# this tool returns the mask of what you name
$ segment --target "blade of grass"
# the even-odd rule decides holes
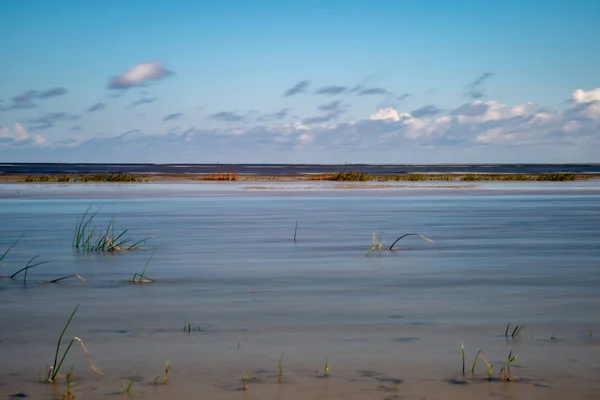
[[[48,263],[48,261],[45,261],[39,262],[35,264],[30,264],[40,255],[36,255],[31,259],[29,261],[25,267],[19,270],[10,276],[10,279],[12,279],[20,273],[24,271],[27,272],[28,269],[44,264]]]
[[[0,256],[0,266],[2,263],[2,261],[12,249],[21,239],[23,236],[22,234],[22,236],[18,238],[15,242],[13,242],[3,254],[4,255]]]
[[[52,379],[53,381],[55,377],[58,372],[54,370],[58,360],[58,356],[62,339],[66,331],[72,320],[80,305],[81,304],[77,304],[66,323],[58,339],[57,344],[54,361],[53,365],[50,371],[52,372]]]
[[[85,279],[81,276],[77,274],[74,274],[70,275],[64,276],[47,282],[50,283],[57,283],[57,282],[71,278],[77,278],[84,282],[86,282],[86,279]]]
[[[409,234],[405,234],[397,238],[392,244],[389,249],[391,251],[396,243],[403,238],[409,236],[417,236],[424,240],[429,242],[434,243],[434,241],[420,234],[416,233],[407,233]]]

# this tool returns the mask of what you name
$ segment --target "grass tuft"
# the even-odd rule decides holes
[[[60,369],[62,366],[66,357],[74,342],[78,342],[81,346],[85,353],[91,368],[95,372],[100,375],[102,375],[101,371],[97,368],[91,359],[91,356],[89,352],[81,339],[75,336],[71,340],[59,361],[60,348],[62,339],[80,305],[81,304],[77,304],[66,323],[58,339],[53,364],[47,368],[46,375],[46,382],[54,383],[59,375]]]
[[[125,237],[127,230],[123,230],[120,234],[115,234],[114,229],[114,218],[111,219],[104,233],[97,232],[96,228],[93,223],[98,211],[94,213],[90,213],[91,206],[86,211],[79,220],[76,227],[72,246],[76,249],[86,252],[118,252],[132,250],[150,238],[145,238],[134,243],[132,237]]]
[[[284,353],[282,352],[278,362],[278,382],[279,384],[283,383],[283,361]]]
[[[28,270],[31,268],[48,263],[48,261],[43,261],[35,263],[34,262],[37,257],[39,257],[39,255],[37,255],[30,259],[25,267],[19,270],[10,276],[10,279],[14,279],[16,276],[22,272],[24,272],[23,284],[25,285],[27,284],[27,280]]]
[[[155,281],[146,275],[146,270],[155,253],[153,253],[149,258],[146,263],[141,273],[135,273],[132,278],[132,279],[127,282],[134,283],[151,283]]]
[[[136,371],[134,371],[127,384],[126,386],[124,382],[122,383],[123,393],[126,394],[130,394],[133,384],[134,386],[136,375],[137,375]]]
[[[242,381],[242,390],[244,391],[248,390],[248,385],[247,383],[249,378],[246,372],[244,371],[243,371],[241,379]]]
[[[382,244],[385,243],[381,241],[375,233],[372,237],[372,242],[371,249],[367,252],[365,256],[369,256],[372,252],[376,251],[385,250],[392,250],[396,243],[402,239],[409,236],[416,236],[422,239],[431,243],[435,243],[433,240],[422,235],[417,233],[410,233],[399,236],[389,247],[386,247]]]
[[[503,379],[504,381],[508,382],[517,380],[516,376],[512,375],[511,371],[511,367],[514,362],[517,358],[518,357],[516,354],[513,356],[512,350],[511,350],[504,365],[500,371],[500,375]]]
[[[481,357],[484,361],[486,365],[486,370],[487,376],[489,381],[492,381],[493,373],[493,367],[488,361],[484,354],[483,349],[481,349],[476,353],[471,370],[471,373],[473,377],[475,374],[475,370],[478,358]]]

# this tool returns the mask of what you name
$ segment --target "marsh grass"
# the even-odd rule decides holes
[[[352,171],[347,171],[343,172],[318,174],[310,175],[308,179],[316,181],[338,181],[361,182],[371,181],[386,182],[394,181],[399,182],[403,181],[410,182],[435,181],[563,181],[586,180],[587,176],[578,176],[573,173],[567,172],[545,173],[533,175],[521,174],[501,174],[479,173],[455,174],[430,174],[418,173],[387,175],[372,175],[367,173]]]
[[[3,260],[18,243],[21,240],[22,236],[21,236],[10,245],[4,253],[0,257],[0,266],[2,265],[3,261]]]
[[[120,182],[141,182],[145,180],[132,174],[121,172],[107,173],[100,173],[76,175],[61,174],[55,175],[30,175],[20,180],[21,182],[30,183],[48,183],[52,182],[59,183],[66,183],[70,182],[79,183]]]
[[[54,383],[59,375],[60,370],[73,344],[77,342],[80,344],[88,360],[88,362],[93,371],[100,375],[102,375],[101,371],[96,367],[91,358],[91,356],[83,341],[79,337],[74,336],[69,343],[66,349],[59,360],[60,350],[62,339],[66,331],[73,319],[80,305],[81,304],[77,304],[66,323],[58,339],[53,364],[46,369],[46,382],[50,383]]]
[[[519,336],[522,331],[525,327],[527,325],[516,325],[511,334],[510,333],[510,337],[514,339],[514,338]],[[507,339],[509,335],[509,331],[511,327],[511,324],[509,323],[506,328],[504,335]]]
[[[298,225],[298,221],[296,221],[295,226],[293,238],[293,241],[296,242],[297,237]]]
[[[149,258],[146,263],[141,273],[134,273],[133,278],[127,282],[143,284],[144,283],[151,283],[155,281],[146,275],[146,272],[147,268],[155,253],[153,253]]]
[[[13,279],[22,272],[24,272],[23,283],[25,286],[27,283],[27,277],[29,269],[34,268],[34,267],[48,263],[48,261],[43,261],[35,263],[34,262],[39,255],[36,255],[28,261],[27,265],[10,276],[10,279]]]
[[[200,178],[198,178],[202,180],[213,181],[236,181],[239,179],[238,175],[234,172],[226,172],[220,171],[216,173],[211,173],[206,176]]]
[[[114,217],[110,220],[105,230],[99,231],[93,224],[98,212],[90,213],[91,207],[90,206],[77,222],[72,246],[76,249],[86,252],[118,252],[132,250],[150,238],[145,238],[134,242],[132,237],[126,237],[127,230],[124,230],[117,234],[114,231]]]
[[[461,346],[462,360],[462,373],[464,379],[465,373],[465,355],[464,346],[464,342],[461,342]]]
[[[279,384],[283,383],[283,361],[284,353],[282,352],[278,362],[278,382]]]
[[[384,246],[384,242],[382,242],[378,235],[374,234],[372,236],[372,242],[371,249],[364,256],[368,256],[375,251],[388,250],[392,251],[397,242],[406,237],[411,236],[416,236],[422,239],[431,243],[435,243],[433,240],[422,235],[417,233],[410,233],[399,236],[389,247]]]
[[[170,371],[171,365],[170,361],[166,361],[162,384],[165,385],[167,384],[169,371]],[[154,385],[157,385],[158,383],[159,376],[157,375],[155,375],[153,381]]]
[[[584,176],[577,176],[576,174],[568,172],[558,172],[554,173],[544,173],[535,175],[517,174],[492,174],[470,173],[464,175],[460,177],[460,181],[566,181],[585,180],[588,178]]]
[[[473,376],[475,376],[475,370],[478,359],[480,357],[483,359],[486,365],[486,373],[489,381],[492,381],[493,377],[493,367],[488,361],[482,348],[476,353],[471,370],[472,377]]]
[[[86,282],[86,279],[85,279],[81,276],[78,274],[71,274],[73,275],[69,275],[58,278],[48,281],[46,282],[49,283],[57,283],[63,280],[69,279],[72,278],[76,278],[83,282]]]
[[[65,400],[71,400],[75,399],[75,395],[72,393],[73,381],[72,382],[73,367],[69,372],[67,372],[65,376],[66,378],[67,387],[67,391],[63,394],[62,399]]]
[[[327,358],[326,361],[324,369],[324,377],[326,380],[329,376],[329,372],[331,365],[330,366],[329,362]]]
[[[132,388],[135,382],[135,380],[137,375],[136,371],[134,371],[127,384],[126,386],[124,381],[123,380],[122,385],[123,393],[126,394],[130,394]]]
[[[503,379],[504,381],[508,382],[517,380],[516,376],[512,375],[511,368],[511,367],[517,359],[518,355],[513,355],[512,350],[511,350],[505,362],[505,364],[500,371],[500,375]]]
[[[247,383],[249,378],[246,372],[244,371],[243,370],[241,378],[242,384],[242,390],[244,391],[248,390],[248,383]]]

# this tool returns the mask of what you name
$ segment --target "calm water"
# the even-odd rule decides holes
[[[0,185],[0,255],[21,234],[25,234],[0,267],[0,396],[19,390],[41,398],[52,397],[52,390],[36,381],[52,358],[56,339],[74,305],[82,303],[67,336],[82,337],[105,376],[98,378],[90,371],[80,349],[73,349],[66,362],[79,374],[81,398],[107,398],[120,389],[121,378],[136,371],[141,380],[134,387],[139,397],[174,399],[201,392],[213,398],[236,398],[242,369],[257,378],[247,396],[302,398],[383,398],[395,378],[407,397],[423,394],[439,398],[480,398],[506,392],[506,383],[472,383],[457,388],[446,381],[460,375],[460,342],[465,341],[468,367],[477,349],[483,348],[497,372],[511,349],[519,354],[519,376],[526,379],[509,389],[516,397],[596,398],[600,393],[600,182],[488,184],[472,187],[439,189],[423,187],[376,190],[336,190],[325,184],[269,184],[269,190],[254,190],[243,184],[33,185]],[[114,215],[117,229],[126,229],[135,238],[151,237],[141,250],[117,254],[79,254],[70,248],[77,219],[90,206],[100,208],[96,224],[102,228]],[[389,245],[400,234],[416,231],[435,240],[435,245],[413,237],[398,242],[405,250],[376,252],[365,258],[375,232]],[[24,266],[31,257],[50,262],[30,270],[27,287],[6,277]],[[149,385],[154,373],[160,373],[166,359],[174,363],[169,391]],[[126,282],[154,254],[146,272],[157,283],[135,286]],[[287,390],[272,383],[280,353],[285,352]],[[527,324],[518,340],[505,340],[504,331],[507,323]],[[333,366],[327,384],[314,376],[317,369],[322,373],[326,357]],[[87,280],[45,284],[46,280],[77,273]],[[187,320],[195,331],[190,334],[181,331]],[[291,239],[298,220],[297,242]]]

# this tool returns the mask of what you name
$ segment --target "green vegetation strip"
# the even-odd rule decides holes
[[[401,174],[381,176],[373,175],[361,172],[348,171],[331,174],[319,174],[311,176],[309,180],[321,180],[351,182],[360,182],[375,181],[382,182],[405,181],[411,182],[420,181],[522,181],[564,181],[587,180],[586,176],[579,176],[574,173],[568,172],[545,173],[536,175],[518,174],[496,174],[470,173],[459,175],[425,174],[418,173],[408,174]]]
[[[20,182],[31,183],[45,183],[49,182],[64,183],[72,182],[77,183],[87,183],[110,182],[141,182],[145,180],[134,175],[120,172],[116,173],[100,173],[94,174],[72,175],[63,174],[59,175],[30,175],[20,180]]]

